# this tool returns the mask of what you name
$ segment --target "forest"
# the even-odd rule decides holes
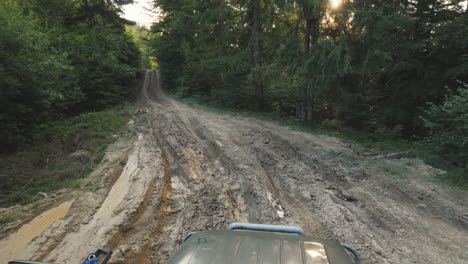
[[[122,6],[134,2],[118,0],[1,0],[0,6],[0,206],[29,203],[37,199],[37,192],[48,192],[63,188],[79,188],[80,182],[76,179],[85,178],[101,160],[107,147],[113,140],[110,136],[125,127],[129,117],[129,108],[125,106],[132,93],[132,87],[142,75],[143,69],[148,68],[147,53],[140,38],[145,30],[122,18]]]
[[[407,143],[408,149],[432,165],[447,171],[451,184],[468,186],[468,14],[467,1],[451,0],[258,0],[153,0],[155,15],[151,30],[136,26],[134,22],[122,18],[123,6],[135,2],[131,0],[2,0],[0,5],[0,167],[1,189],[16,190],[36,177],[30,186],[53,182],[56,189],[65,180],[83,176],[82,169],[72,171],[71,167],[60,163],[60,157],[84,148],[93,153],[90,159],[98,162],[108,138],[115,129],[125,126],[126,109],[108,109],[125,104],[132,92],[131,85],[138,79],[145,68],[159,68],[166,91],[178,98],[191,100],[197,103],[270,114],[281,120],[291,120],[309,128],[363,132],[368,139]],[[50,175],[51,164],[56,164],[58,172],[53,181],[39,175]],[[54,147],[36,147],[47,141],[56,141]],[[31,199],[21,198],[8,198],[11,203]]]
[[[132,23],[120,18],[121,6],[131,1],[73,0],[1,0],[0,5],[0,88],[0,140],[1,152],[13,151],[27,143],[31,143],[31,133],[45,123],[76,115],[88,111],[100,110],[125,100],[128,94],[127,84],[134,79],[144,65],[139,49],[125,26]]]
[[[187,0],[154,0],[155,5],[162,10],[161,20],[152,26],[151,47],[160,67],[165,87],[178,98],[189,98],[206,104],[272,113],[283,118],[292,118],[311,127],[348,128],[367,133],[370,138],[404,140],[418,147],[420,153],[431,164],[450,171],[451,179],[457,183],[466,182],[468,177],[468,8],[465,1],[453,0],[214,0],[209,1]]]

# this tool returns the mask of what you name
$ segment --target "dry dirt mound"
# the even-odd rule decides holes
[[[468,243],[468,194],[434,185],[428,181],[437,171],[416,160],[399,160],[373,159],[357,154],[349,144],[334,138],[297,132],[266,122],[239,117],[219,115],[192,108],[166,97],[161,91],[158,72],[148,71],[142,91],[142,99],[129,126],[136,137],[128,151],[128,161],[116,174],[114,182],[109,175],[109,187],[97,193],[83,192],[74,196],[74,201],[66,217],[57,220],[28,245],[23,256],[61,263],[78,263],[82,256],[98,247],[107,246],[115,251],[114,263],[162,263],[177,250],[183,236],[188,232],[209,229],[224,229],[230,222],[246,222],[300,226],[310,235],[322,237],[353,245],[363,254],[363,263],[466,263],[468,256],[465,248]]]

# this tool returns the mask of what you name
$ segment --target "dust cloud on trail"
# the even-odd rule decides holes
[[[308,235],[336,240],[356,247],[362,254],[364,263],[466,263],[468,256],[465,248],[468,243],[468,215],[465,207],[456,206],[457,201],[468,201],[468,194],[439,187],[437,193],[427,179],[438,172],[416,160],[413,167],[405,166],[401,160],[371,159],[356,145],[330,137],[306,134],[267,122],[237,116],[216,114],[185,105],[166,96],[161,88],[159,72],[152,70],[147,72],[129,129],[136,136],[128,151],[128,160],[107,191],[77,197],[63,223],[53,225],[37,239],[28,246],[35,250],[31,257],[61,263],[79,263],[83,256],[99,247],[106,246],[114,250],[113,263],[164,263],[178,248],[184,235],[191,231],[226,228],[231,222],[245,222],[301,226]],[[390,167],[401,171],[402,177],[390,177],[381,172],[380,167]]]

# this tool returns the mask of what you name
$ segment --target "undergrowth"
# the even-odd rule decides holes
[[[468,191],[468,182],[466,179],[466,175],[468,172],[464,169],[450,169],[444,174],[440,175],[433,178],[433,182],[449,187],[456,187],[464,191]]]
[[[21,216],[8,214],[0,217],[0,230],[1,230],[7,225],[11,223],[21,219]]]
[[[49,192],[63,188],[77,189],[81,187],[80,178],[86,177],[103,157],[107,146],[114,141],[112,135],[124,129],[129,119],[130,108],[115,108],[97,112],[86,113],[72,118],[41,125],[35,131],[30,143],[22,147],[21,151],[0,157],[0,206],[8,206],[16,204],[25,204],[34,201],[36,195],[40,192]]]

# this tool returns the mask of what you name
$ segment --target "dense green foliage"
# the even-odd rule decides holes
[[[422,145],[425,150],[425,157],[429,160],[451,170],[454,177],[450,180],[456,184],[465,184],[468,188],[468,182],[465,174],[468,170],[468,89],[468,85],[464,84],[462,89],[461,87],[455,95],[449,97],[443,104],[439,105],[429,104],[429,108],[425,112],[422,118],[429,132],[429,136],[425,138]]]
[[[132,40],[135,44],[140,52],[141,53],[140,66],[143,69],[147,69],[154,68],[154,65],[151,64],[154,63],[154,59],[151,58],[150,53],[150,48],[149,41],[150,33],[148,29],[144,27],[134,25],[132,26],[127,26],[126,29],[127,29],[127,33],[131,36]]]
[[[31,133],[40,124],[86,111],[102,109],[122,101],[128,93],[127,83],[135,78],[142,65],[139,50],[132,37],[125,29],[125,21],[119,17],[121,5],[133,1],[101,0],[2,0],[0,4],[0,142],[2,152],[16,149],[20,145],[31,141]]]
[[[434,152],[445,165],[466,168],[466,112],[459,110],[468,108],[466,101],[453,97],[457,102],[446,100],[447,96],[458,92],[459,82],[468,83],[468,11],[461,1],[409,0],[378,1],[374,0],[342,0],[338,6],[333,6],[329,0],[218,0],[208,1],[186,0],[154,0],[155,4],[162,9],[163,18],[152,26],[154,38],[151,43],[161,69],[165,87],[178,96],[194,98],[213,105],[274,112],[281,116],[290,116],[312,125],[350,127],[379,137],[412,139],[429,136],[425,143],[427,147],[443,142]],[[447,110],[447,104],[456,104],[458,109]],[[459,92],[462,99],[467,88],[463,86]],[[429,109],[427,103],[434,104]]]

